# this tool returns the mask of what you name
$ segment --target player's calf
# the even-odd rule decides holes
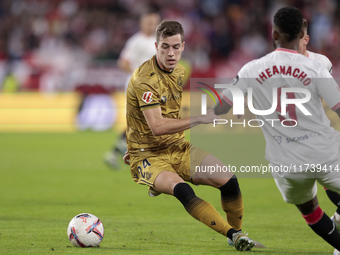
[[[219,187],[219,189],[221,193],[221,202],[223,210],[226,212],[227,221],[233,228],[237,230],[241,230],[242,226],[243,214],[244,209],[241,191],[239,186],[238,181],[235,175],[233,175],[233,177],[226,183],[223,186]]]
[[[331,219],[335,224],[339,232],[340,232],[340,194],[337,193],[333,191],[329,190],[325,188],[326,192],[326,193],[329,198],[333,203],[333,204],[337,206],[337,209],[333,216],[332,215]]]
[[[318,205],[317,208],[311,213],[307,215],[302,215],[305,219],[307,223],[312,229],[312,230],[320,236],[327,242],[335,248],[339,250],[340,248],[340,234],[336,229],[334,223],[323,211]]]
[[[189,184],[185,183],[178,183],[174,188],[174,195],[183,205],[189,214],[193,217],[219,233],[232,239],[232,234],[238,232],[230,226],[222,217],[211,204],[203,200],[196,196],[193,190]]]
[[[186,183],[178,183],[174,188],[174,195],[183,205],[189,214],[209,227],[221,234],[231,239],[233,242],[235,249],[241,251],[251,250],[256,243],[245,235],[231,227],[221,216],[215,209],[212,205],[196,196],[191,186]]]

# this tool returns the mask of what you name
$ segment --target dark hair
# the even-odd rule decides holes
[[[277,11],[274,17],[274,25],[278,27],[280,31],[288,35],[288,38],[287,38],[289,42],[295,39],[298,35],[302,29],[303,17],[302,13],[296,8],[292,7],[283,7]]]
[[[306,19],[303,19],[302,28],[302,29],[306,29],[307,31],[308,27],[308,23]]]
[[[156,40],[158,43],[159,39],[164,38],[171,36],[173,36],[178,34],[182,35],[181,36],[182,41],[183,43],[184,31],[181,24],[179,22],[175,21],[168,20],[164,20],[157,26],[156,31]]]

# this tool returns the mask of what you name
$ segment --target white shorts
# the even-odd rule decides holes
[[[293,173],[275,172],[272,173],[277,186],[281,193],[285,202],[298,205],[303,204],[313,199],[317,194],[317,188],[316,181],[320,183],[323,186],[332,191],[336,192],[340,194],[340,157],[322,165],[323,166],[327,166],[328,171],[323,171],[319,172],[314,169],[310,169],[306,171],[296,172]],[[332,168],[332,171],[328,170]]]

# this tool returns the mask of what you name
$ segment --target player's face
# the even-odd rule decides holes
[[[140,24],[140,28],[143,33],[149,36],[150,36],[156,33],[155,32],[157,26],[160,22],[160,17],[158,14],[152,13],[154,14],[150,14],[144,15],[141,19]]]
[[[174,69],[176,66],[181,57],[181,55],[184,49],[185,42],[182,42],[182,39],[180,34],[176,34],[178,35],[171,36],[164,38],[160,38],[158,42],[156,42],[157,59],[158,63],[162,69],[166,71],[170,71]]]

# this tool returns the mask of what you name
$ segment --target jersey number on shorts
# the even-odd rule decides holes
[[[147,166],[151,166],[151,164],[146,157],[142,162],[144,170]]]
[[[138,166],[137,169],[139,173],[142,177],[143,178],[150,180],[149,179],[151,178],[152,174],[153,173],[150,173],[146,171],[146,172],[142,170],[141,166]],[[151,163],[146,159],[145,158],[142,162],[143,168],[144,170],[147,166],[151,166]]]
[[[285,125],[288,126],[295,126],[297,122],[296,108],[295,104],[288,104],[287,107],[287,111],[289,118],[295,120],[296,122],[292,121],[285,121]],[[282,87],[279,87],[277,97],[278,95],[277,106],[276,111],[278,112],[278,116],[281,122],[287,119],[280,114],[281,112],[281,91]],[[288,100],[289,99],[295,99],[295,94],[291,92],[289,93],[287,93]]]

